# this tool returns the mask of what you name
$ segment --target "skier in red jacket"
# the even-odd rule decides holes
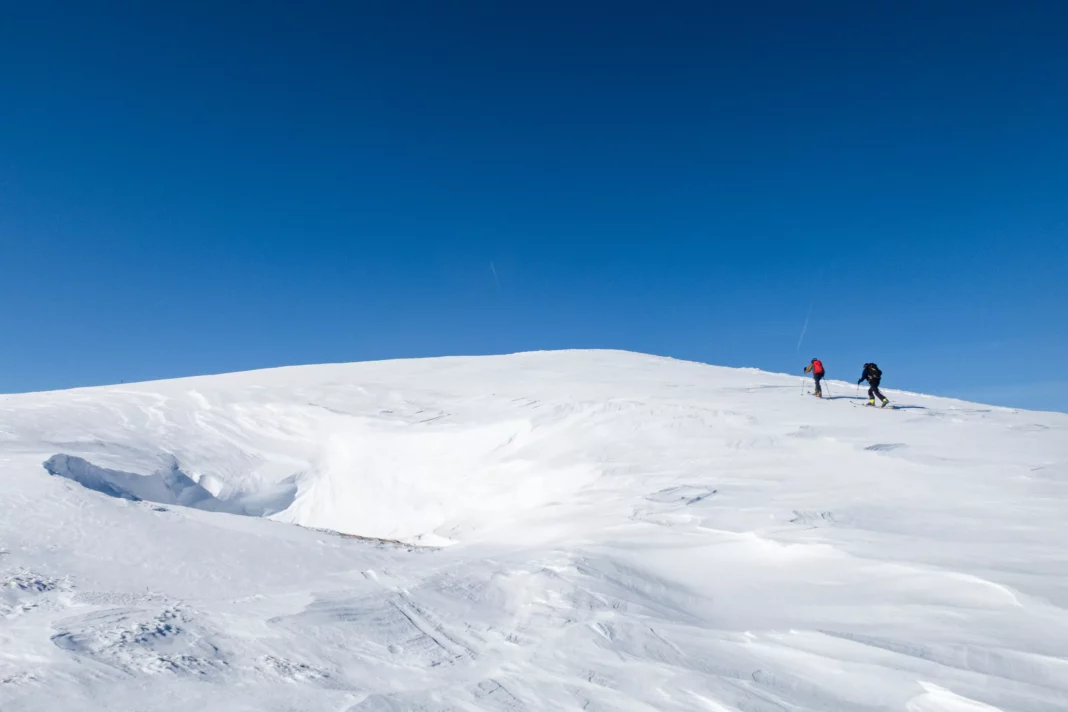
[[[820,383],[825,375],[824,367],[821,361],[817,358],[813,358],[808,366],[804,370],[805,373],[813,373],[815,384],[815,388],[814,395],[817,397],[822,397],[822,392]]]

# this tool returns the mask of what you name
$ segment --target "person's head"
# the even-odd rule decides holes
[[[812,358],[810,362],[810,363],[814,363],[819,359],[815,358]]]

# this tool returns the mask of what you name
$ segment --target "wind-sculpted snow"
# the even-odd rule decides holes
[[[853,710],[1050,712],[1068,707],[1068,416],[1010,410],[887,391],[900,410],[869,410],[834,381],[830,400],[802,396],[798,377],[712,367],[620,352],[562,352],[291,368],[64,392],[0,397],[0,710],[335,710],[339,712],[579,710]]]
[[[150,475],[145,476],[97,467],[82,458],[59,454],[50,458],[42,465],[50,474],[74,481],[89,489],[111,496],[137,501],[141,500],[204,509],[210,511],[227,511],[238,514],[246,513],[239,507],[232,507],[214,497],[211,493],[180,471],[176,462],[172,459],[167,466]]]

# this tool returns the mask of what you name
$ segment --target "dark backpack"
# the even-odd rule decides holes
[[[881,379],[882,371],[878,368],[876,364],[871,363],[869,367],[869,377],[877,379]]]

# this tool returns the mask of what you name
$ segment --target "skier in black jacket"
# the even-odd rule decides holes
[[[874,406],[876,396],[881,400],[882,407],[886,407],[890,402],[883,396],[879,389],[882,373],[875,363],[866,363],[861,377],[858,381],[859,384],[867,379],[869,386],[868,394],[869,396],[869,406]]]

